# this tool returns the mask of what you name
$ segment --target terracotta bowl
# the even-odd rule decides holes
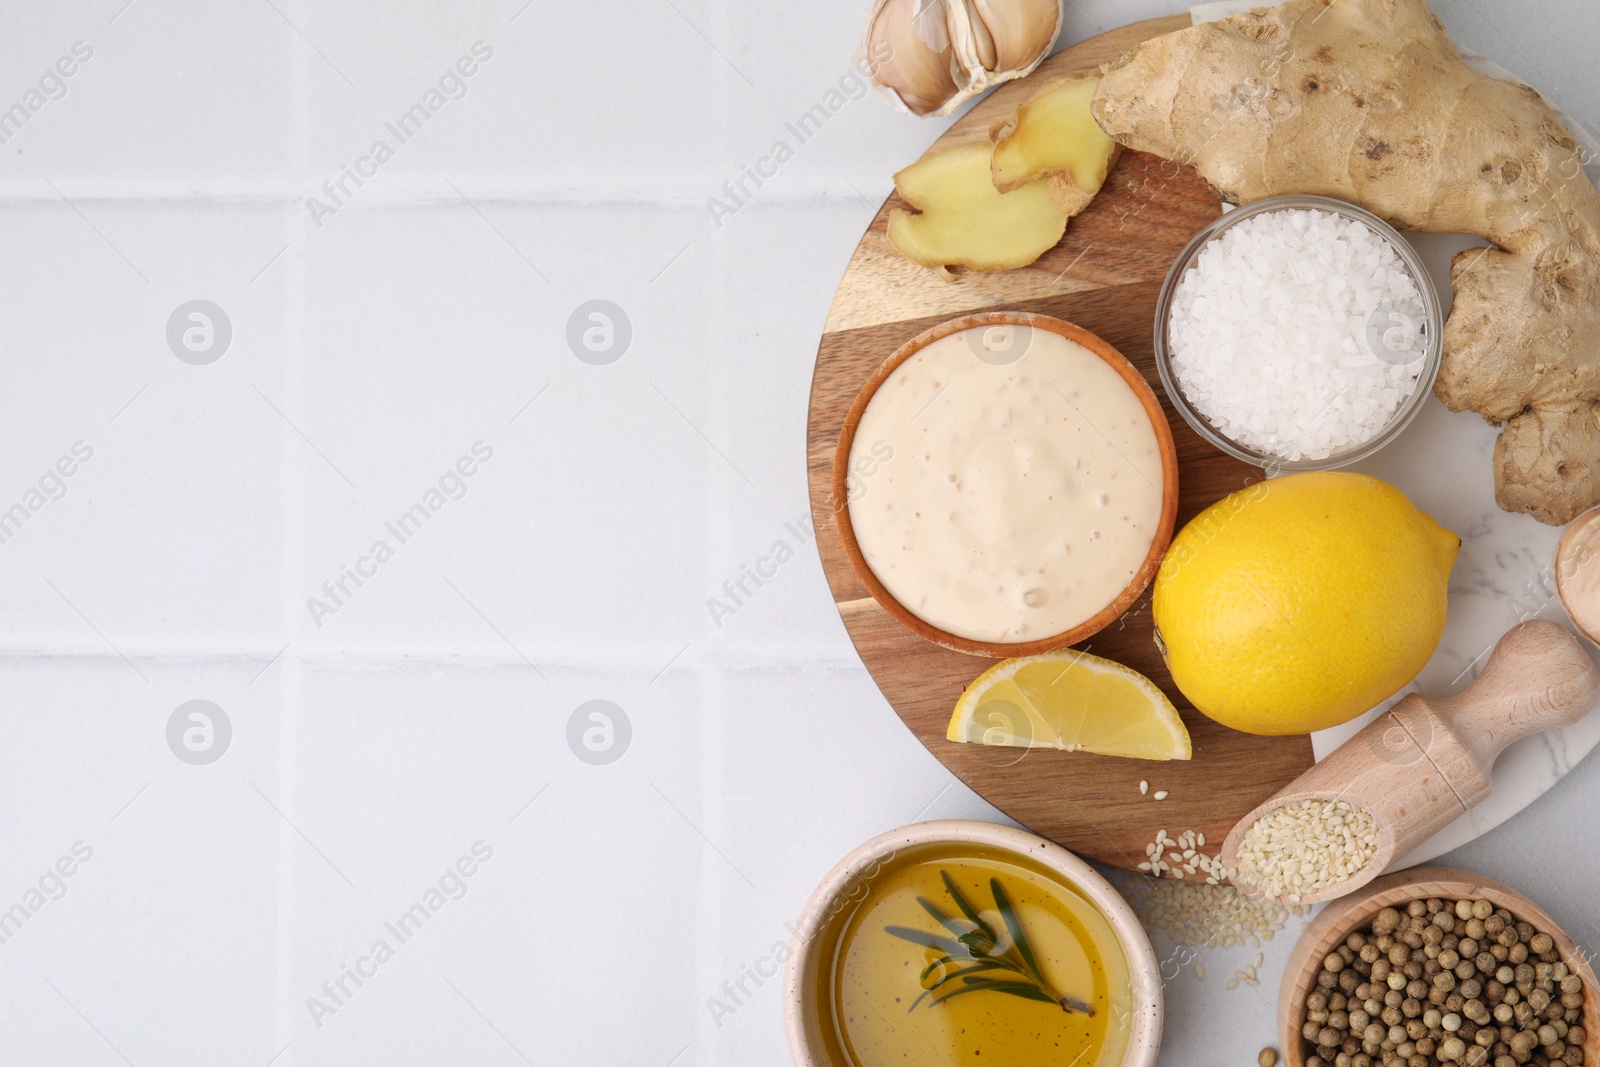
[[[1550,936],[1570,971],[1586,984],[1582,1025],[1585,1031],[1584,1063],[1600,1063],[1600,989],[1586,956],[1549,916],[1519,892],[1499,882],[1466,871],[1442,867],[1424,867],[1379,877],[1359,892],[1326,907],[1310,925],[1290,955],[1279,1000],[1280,1046],[1286,1067],[1304,1067],[1307,1056],[1299,1030],[1306,998],[1311,991],[1325,956],[1351,932],[1370,923],[1380,910],[1418,899],[1486,899]]]
[[[1072,884],[1106,919],[1126,958],[1132,990],[1132,1006],[1127,1047],[1119,1067],[1153,1067],[1160,1049],[1163,1019],[1163,989],[1159,965],[1147,935],[1122,895],[1084,860],[1058,845],[1020,829],[976,820],[943,820],[914,824],[874,837],[849,854],[828,873],[808,901],[799,921],[794,926],[784,976],[784,1015],[790,1053],[795,1067],[846,1067],[831,1056],[821,1034],[827,1009],[814,996],[823,966],[828,966],[835,939],[852,905],[865,895],[867,883],[900,851],[923,846],[957,844],[985,846],[1023,856]]]
[[[1099,632],[1128,610],[1151,583],[1173,536],[1178,500],[1178,462],[1170,427],[1159,401],[1141,373],[1117,350],[1095,334],[1053,317],[1024,312],[988,312],[963,316],[935,326],[906,342],[876,370],[857,396],[846,417],[833,463],[833,515],[850,565],[875,600],[897,622],[924,639],[959,652],[998,659],[1039,654],[1076,644]],[[847,480],[851,448],[863,414],[879,387],[907,360],[933,342],[971,328],[999,325],[1027,326],[1052,332],[1084,346],[1114,369],[1138,397],[1153,426],[1161,456],[1163,485],[1161,518],[1146,560],[1125,589],[1100,612],[1068,631],[1026,642],[1008,643],[980,641],[951,634],[923,620],[896,600],[877,578],[863,556],[850,521]]]

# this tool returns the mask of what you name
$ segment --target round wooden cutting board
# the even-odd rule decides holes
[[[1173,260],[1198,230],[1221,213],[1219,201],[1193,171],[1143,153],[1125,152],[1089,209],[1071,221],[1062,243],[1026,269],[994,274],[962,273],[952,282],[901,257],[885,237],[890,210],[907,205],[891,194],[864,235],[840,283],[819,347],[808,420],[808,475],[819,551],[838,609],[863,661],[898,714],[931,752],[974,790],[1021,824],[1079,853],[1134,870],[1159,830],[1175,838],[1186,828],[1203,832],[1213,854],[1239,819],[1314,763],[1309,736],[1261,738],[1227,730],[1194,711],[1175,688],[1154,643],[1148,591],[1122,619],[1078,648],[1129,665],[1156,681],[1178,707],[1194,741],[1190,762],[1152,762],[1059,751],[1006,749],[948,742],[944,735],[952,709],[966,685],[995,661],[943,649],[911,634],[879,607],[849,568],[829,499],[833,456],[848,407],[873,371],[906,340],[946,319],[983,310],[1023,310],[1053,315],[1099,334],[1135,363],[1161,398],[1177,445],[1180,468],[1179,528],[1210,503],[1259,479],[1262,472],[1213,449],[1193,433],[1166,401],[1154,365],[1152,338],[1157,292]],[[1080,43],[1050,58],[1031,77],[1000,87],[946,132],[935,149],[986,140],[990,125],[1007,116],[1049,76],[1093,71],[1131,46],[1191,24],[1187,15],[1135,23]]]

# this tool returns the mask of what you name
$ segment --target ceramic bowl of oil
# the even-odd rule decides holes
[[[908,826],[872,839],[846,857],[822,881],[793,930],[785,976],[785,1014],[791,1057],[797,1067],[883,1067],[913,1063],[936,1067],[978,1063],[1012,1067],[1049,1064],[1079,1067],[1150,1067],[1159,1052],[1162,1017],[1161,981],[1151,944],[1122,896],[1084,861],[1061,847],[1022,830],[977,821],[937,821]]]

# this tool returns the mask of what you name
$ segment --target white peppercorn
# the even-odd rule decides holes
[[[1381,910],[1366,929],[1350,933],[1323,957],[1307,997],[1300,1028],[1309,1067],[1582,1067],[1584,985],[1559,958],[1553,937],[1484,900],[1446,900],[1431,898]]]

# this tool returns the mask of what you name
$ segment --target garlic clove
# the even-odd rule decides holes
[[[984,71],[1006,75],[1002,80],[1019,77],[1033,70],[1050,52],[1059,34],[1063,19],[1062,0],[963,0],[975,31],[980,27],[989,42],[985,45],[980,41],[978,50]]]
[[[969,66],[969,75],[980,71],[993,71],[998,69],[998,57],[994,38],[985,22],[973,9],[973,5],[963,0],[957,0],[963,8],[966,22],[969,27],[974,48],[972,56],[974,63]]]
[[[863,48],[869,74],[908,110],[920,115],[949,113],[967,99],[1001,83],[1025,76],[1037,67],[1049,53],[1061,29],[1063,14],[1060,0],[876,0]]]
[[[957,83],[954,49],[950,37],[946,0],[877,0],[863,47],[868,73],[877,84],[889,90],[907,109],[920,116],[935,112],[956,97],[963,85]]]

